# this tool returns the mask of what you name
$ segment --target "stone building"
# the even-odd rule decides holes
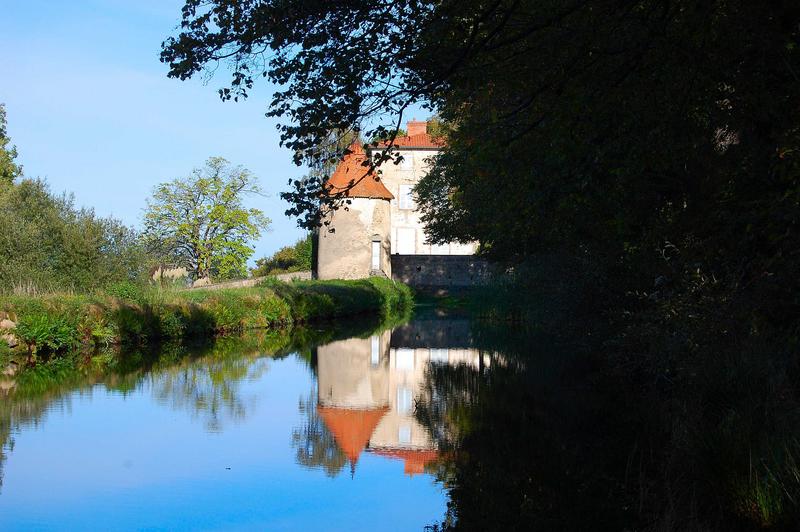
[[[452,243],[441,245],[427,245],[422,221],[413,198],[413,188],[430,169],[432,157],[442,149],[443,143],[427,133],[427,121],[409,121],[407,135],[396,138],[393,144],[394,153],[403,157],[398,165],[389,160],[374,171],[365,164],[373,154],[359,144],[354,144],[326,184],[328,193],[348,199],[350,204],[326,215],[323,220],[328,223],[319,232],[316,245],[315,268],[317,279],[356,279],[376,275],[392,277],[392,258],[403,256],[469,256],[475,253],[477,245]]]

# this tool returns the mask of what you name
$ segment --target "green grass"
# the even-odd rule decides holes
[[[192,290],[188,291],[147,289],[126,286],[103,295],[50,294],[38,297],[8,296],[0,298],[0,311],[17,323],[16,334],[20,341],[20,349],[30,354],[30,361],[35,362],[37,357],[49,358],[82,349],[96,349],[112,344],[140,345],[158,341],[210,337],[252,329],[272,329],[289,327],[296,324],[360,315],[370,315],[386,318],[409,309],[413,303],[412,293],[406,286],[387,279],[374,278],[354,281],[310,281],[287,283],[268,281],[257,287],[216,290]]]

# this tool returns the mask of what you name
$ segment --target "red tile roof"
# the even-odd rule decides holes
[[[325,184],[326,193],[331,196],[340,194],[345,197],[374,198],[390,200],[395,198],[380,180],[371,167],[363,165],[369,160],[360,143],[356,142],[349,149],[351,153],[347,154],[339,164],[333,174]]]
[[[409,136],[400,136],[396,137],[392,145],[398,147],[424,148],[435,149],[440,149],[445,146],[445,142],[443,138],[436,138],[427,133],[423,133]],[[387,145],[388,141],[378,144],[382,147]]]
[[[378,449],[373,452],[379,455],[390,458],[399,459],[404,461],[404,473],[410,476],[417,474],[424,473],[424,467],[429,463],[436,461],[440,455],[436,450],[416,449]]]
[[[388,410],[387,407],[363,410],[350,409],[318,406],[317,410],[324,423],[332,433],[337,444],[348,458],[353,468],[361,453],[367,445],[372,434],[381,419]]]

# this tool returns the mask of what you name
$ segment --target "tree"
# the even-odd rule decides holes
[[[773,457],[792,455],[782,443],[759,441],[759,433],[795,433],[796,352],[800,339],[800,86],[800,5],[796,1],[598,0],[465,0],[366,2],[188,0],[180,33],[165,43],[162,56],[174,77],[185,78],[229,60],[234,74],[222,97],[244,97],[262,74],[282,87],[271,103],[270,115],[285,117],[283,143],[300,151],[331,128],[359,127],[388,115],[397,124],[410,103],[427,103],[447,125],[447,146],[416,191],[431,241],[479,239],[485,254],[501,262],[534,264],[554,256],[568,265],[542,282],[572,303],[581,330],[594,316],[603,321],[592,358],[609,373],[649,391],[637,398],[656,397],[652,411],[697,412],[695,422],[669,420],[653,425],[658,439],[673,439],[665,454],[647,452],[661,463],[643,484],[670,501],[662,516],[645,513],[642,520],[654,528],[675,528],[674,515],[696,515],[695,509],[724,508],[739,526],[792,526],[797,509],[792,486],[774,490],[790,496],[762,511],[776,514],[753,519],[759,495],[714,503],[670,497],[676,493],[716,493],[738,484],[755,493],[764,493],[753,478],[776,478]],[[699,468],[714,472],[679,488],[661,482]],[[743,393],[760,373],[779,376],[751,394]],[[480,489],[487,464],[485,457],[468,469]],[[721,477],[719,456],[737,456],[730,475]],[[685,524],[689,528],[720,528],[713,510],[705,522]],[[571,280],[592,279],[585,291],[560,289]],[[731,441],[722,453],[709,452],[711,440]],[[315,204],[295,202],[298,212],[309,213]],[[757,423],[748,421],[753,405],[759,405]],[[747,397],[747,406],[737,405],[735,396]]]
[[[312,236],[308,235],[307,237],[297,241],[294,245],[282,247],[270,257],[261,258],[256,261],[256,267],[250,271],[254,277],[261,277],[281,273],[312,270]]]
[[[423,97],[424,92],[409,60],[417,46],[414,36],[436,15],[434,3],[405,0],[388,4],[309,2],[255,2],[251,0],[187,0],[183,10],[182,34],[163,43],[161,59],[170,65],[170,77],[186,79],[206,68],[213,69],[219,61],[229,61],[234,68],[230,86],[219,90],[224,100],[246,98],[256,79],[263,75],[283,88],[274,97],[268,116],[287,116],[296,123],[281,125],[282,143],[294,152],[295,163],[315,168],[325,162],[342,158],[348,146],[331,151],[316,148],[329,145],[330,131],[354,131],[366,138],[393,138],[403,121],[403,114],[410,105]],[[301,225],[311,230],[319,225],[320,204],[337,206],[338,199],[320,195],[323,185],[317,180],[295,180],[293,191],[287,195],[295,204],[286,214],[301,216]],[[371,120],[379,116],[389,117],[391,124],[379,121],[372,125]],[[398,75],[396,65],[404,67],[408,76]]]
[[[281,141],[295,151],[297,163],[315,161],[314,149],[333,129],[358,129],[375,122],[365,139],[400,125],[405,111],[414,103],[428,104],[449,125],[448,146],[417,193],[431,241],[478,239],[486,253],[500,260],[521,261],[547,250],[592,259],[591,269],[617,270],[617,281],[629,284],[620,293],[649,289],[655,277],[683,278],[689,291],[698,276],[724,282],[730,295],[743,289],[761,291],[755,298],[781,307],[769,313],[771,323],[798,310],[795,248],[799,248],[796,213],[800,207],[800,109],[793,103],[800,99],[800,6],[795,2],[728,2],[595,0],[570,2],[447,0],[443,1],[327,2],[224,0],[186,0],[180,33],[163,44],[162,60],[170,64],[170,76],[184,79],[228,61],[233,71],[231,83],[220,91],[223,99],[246,97],[258,78],[264,76],[280,86],[267,114],[286,118]],[[320,183],[298,181],[285,196],[294,202],[289,212],[311,229],[319,223]]]
[[[299,402],[299,412],[305,419],[301,426],[292,430],[292,445],[296,450],[296,459],[299,464],[309,468],[321,468],[328,477],[334,478],[341,472],[347,462],[347,457],[340,449],[334,437],[317,411],[317,393],[313,390],[306,399]]]
[[[14,180],[22,174],[22,167],[15,162],[17,155],[16,147],[10,144],[10,139],[7,134],[6,108],[4,104],[0,104],[0,185],[7,185],[13,183]]]
[[[75,208],[73,196],[65,194],[54,195],[43,180],[23,179],[0,190],[0,252],[0,289],[7,290],[18,287],[28,290],[58,290],[65,289],[85,291],[106,287],[117,282],[137,279],[146,271],[148,259],[135,231],[113,218],[98,218],[92,209]]]
[[[270,221],[259,209],[243,207],[245,196],[262,193],[255,177],[246,169],[240,166],[233,167],[222,157],[211,157],[203,168],[194,170],[191,176],[158,185],[148,203],[144,217],[145,235],[149,248],[178,265],[184,266],[196,280],[213,276],[228,278],[246,275],[246,261],[254,251],[247,243],[269,228]]]
[[[307,148],[300,156],[309,163],[309,172],[300,179],[289,180],[288,184],[294,188],[293,192],[281,192],[281,198],[289,202],[291,207],[284,213],[288,216],[298,216],[307,221],[300,225],[315,232],[318,228],[324,204],[336,208],[347,200],[339,198],[333,198],[321,193],[325,183],[337,166],[340,156],[349,152],[349,148],[355,142],[361,142],[360,134],[356,129],[347,128],[343,129],[333,128],[320,138],[318,144]]]

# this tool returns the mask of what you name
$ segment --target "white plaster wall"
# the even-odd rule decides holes
[[[372,359],[372,338],[355,338],[334,342],[317,348],[318,399],[321,406],[356,409],[370,409],[383,407],[389,404],[388,374],[387,369],[390,332],[387,330],[377,336],[380,355],[377,365]]]
[[[357,279],[369,277],[371,273],[372,243],[373,234],[381,237],[381,269],[386,276],[391,278],[391,263],[390,256],[391,250],[390,231],[391,215],[389,202],[380,199],[354,198],[346,211],[343,207],[326,216],[326,220],[332,221],[329,226],[320,228],[318,244],[318,261],[317,270],[319,279]]]
[[[424,225],[420,219],[420,214],[416,209],[412,210],[400,209],[400,185],[416,185],[422,177],[429,172],[431,165],[430,157],[437,155],[439,150],[429,149],[398,150],[404,161],[397,165],[392,162],[383,163],[378,171],[384,184],[396,198],[390,202],[391,214],[391,249],[397,252],[398,248],[398,228],[412,228],[415,232],[415,254],[427,255],[433,254],[473,255],[477,249],[477,243],[464,244],[452,243],[441,247],[431,246],[425,243]]]

